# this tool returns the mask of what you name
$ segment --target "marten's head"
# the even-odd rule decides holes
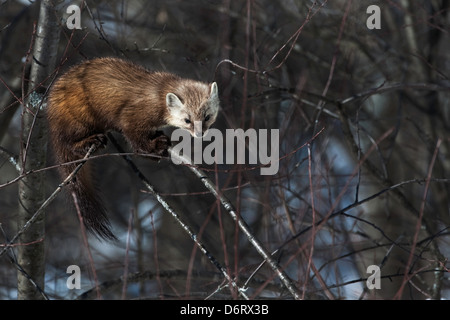
[[[185,129],[189,131],[193,137],[202,137],[215,121],[219,110],[219,100],[217,84],[214,82],[209,85],[201,82],[190,80],[183,80],[174,92],[167,93],[166,98],[166,104],[169,111],[169,115],[167,120],[168,124],[176,127]]]

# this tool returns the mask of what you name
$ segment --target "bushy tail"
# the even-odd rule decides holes
[[[68,185],[71,192],[75,197],[76,204],[80,211],[86,230],[98,237],[107,240],[117,239],[113,233],[112,234],[110,223],[106,211],[102,202],[98,191],[93,184],[92,172],[92,165],[88,160],[78,172],[73,181]],[[64,180],[76,167],[76,165],[67,165],[62,167],[62,173]],[[68,162],[76,159],[69,159],[65,158],[63,162]]]

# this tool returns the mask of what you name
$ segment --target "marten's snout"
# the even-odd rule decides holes
[[[204,128],[203,123],[202,121],[195,121],[194,124],[194,129],[193,133],[191,130],[191,135],[196,138],[201,138],[206,133],[207,129],[208,128]]]

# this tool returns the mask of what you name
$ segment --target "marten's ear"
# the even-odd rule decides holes
[[[218,89],[217,84],[218,83],[214,82],[210,85],[211,89],[210,94],[210,98],[208,98],[212,100],[214,99],[218,99]]]
[[[184,106],[180,99],[176,95],[172,93],[168,93],[166,96],[166,104],[169,109],[180,109],[184,108]]]

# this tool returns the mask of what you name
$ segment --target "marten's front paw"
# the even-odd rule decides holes
[[[161,136],[164,136],[164,132],[159,130],[155,131],[154,130],[153,134],[150,135],[150,139],[153,140]]]
[[[107,138],[105,134],[97,134],[89,137],[84,140],[85,144],[85,148],[87,152],[93,144],[95,146],[95,150],[97,150],[101,148],[105,148],[107,143]]]
[[[78,153],[80,156],[84,156],[90,149],[93,144],[95,148],[94,151],[95,151],[106,146],[107,142],[107,138],[105,134],[97,134],[88,137],[79,142],[74,145],[74,152]]]
[[[158,132],[159,134],[152,135],[151,138],[141,142],[140,144],[134,146],[135,152],[147,154],[152,154],[157,157],[149,157],[155,160],[159,160],[163,157],[168,157],[168,148],[172,145],[169,137],[165,136],[162,132]]]
[[[168,149],[171,145],[171,143],[170,138],[164,135],[161,135],[152,140],[152,141],[154,144],[154,153],[160,156],[167,157],[168,155]]]

